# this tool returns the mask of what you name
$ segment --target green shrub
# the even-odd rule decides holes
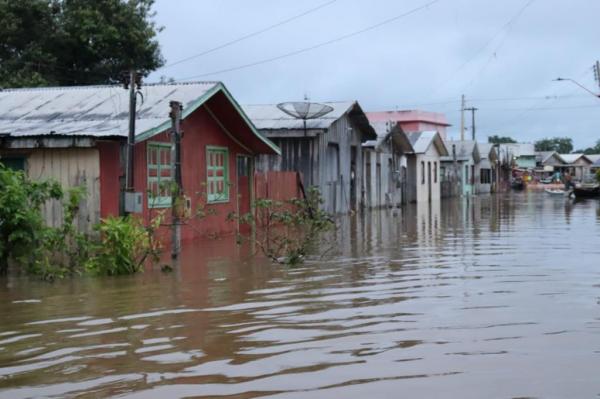
[[[63,196],[63,191],[59,184],[53,181],[35,182],[28,180],[23,172],[9,169],[0,164],[0,273],[6,273],[10,263],[24,266],[29,269],[34,269],[41,255],[41,246],[47,237],[48,231],[42,216],[41,207],[47,200],[52,199],[60,200]]]
[[[283,201],[277,201],[270,199],[259,199],[254,202],[255,211],[241,216],[231,215],[231,219],[237,219],[242,223],[247,223],[254,227],[254,235],[239,238],[254,241],[265,256],[279,263],[296,264],[303,262],[305,255],[315,249],[317,243],[321,242],[322,233],[333,229],[335,225],[331,216],[320,209],[320,205],[323,201],[317,188],[311,188],[308,192],[306,198]]]
[[[142,271],[145,262],[148,258],[157,261],[159,248],[154,238],[154,230],[160,223],[160,219],[155,219],[150,228],[144,227],[140,219],[136,217],[129,216],[125,217],[110,217],[101,221],[96,227],[100,237],[98,242],[94,245],[93,254],[86,263],[86,270],[98,275],[117,275],[132,274]]]
[[[141,221],[134,217],[115,217],[106,219],[94,227],[96,233],[89,236],[77,230],[74,225],[79,209],[79,205],[86,193],[85,186],[65,190],[56,182],[51,180],[38,182],[29,180],[23,172],[10,170],[0,164],[0,273],[6,273],[10,265],[14,265],[16,271],[23,271],[50,280],[87,272],[102,275],[114,275],[135,273],[141,270],[146,259],[158,260],[159,247],[153,235],[160,224],[162,216],[154,218],[148,227],[144,227]],[[47,226],[42,215],[41,206],[48,200],[62,201],[64,218],[60,227]]]

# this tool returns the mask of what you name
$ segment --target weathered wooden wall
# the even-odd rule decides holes
[[[317,184],[324,198],[324,208],[330,213],[342,213],[358,209],[363,200],[364,180],[362,153],[362,132],[352,124],[347,113],[332,124],[325,134],[318,136],[319,153],[321,157],[317,165],[319,179]],[[354,167],[354,183],[351,193],[352,179],[352,167]]]
[[[71,187],[85,186],[87,193],[81,203],[76,225],[80,231],[90,232],[94,224],[100,220],[100,180],[99,151],[95,148],[76,148],[54,149],[48,149],[34,149],[27,158],[26,168],[28,176],[33,180],[48,179],[53,179],[59,182],[64,188]],[[50,201],[44,206],[43,213],[46,222],[51,226],[61,226],[64,217],[62,204],[57,201]]]

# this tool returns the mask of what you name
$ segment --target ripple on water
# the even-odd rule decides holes
[[[226,246],[226,237],[183,257],[177,272],[169,275],[151,272],[130,278],[47,284],[17,280],[8,287],[0,285],[0,398],[68,397],[87,396],[132,398],[193,397],[248,397],[269,396],[288,399],[322,397],[358,398],[371,397],[592,397],[597,394],[598,336],[598,305],[600,209],[594,201],[574,204],[541,195],[476,198],[402,209],[402,217],[392,217],[384,210],[341,219],[334,259],[313,260],[295,268],[257,260],[226,260],[244,250]]]

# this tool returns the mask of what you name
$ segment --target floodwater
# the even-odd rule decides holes
[[[295,268],[273,265],[261,259],[253,259],[226,238],[186,249],[181,267],[169,275],[153,270],[132,278],[76,279],[51,284],[19,278],[0,279],[0,398],[67,397],[172,398],[186,397],[367,398],[588,398],[600,396],[600,205],[598,201],[574,202],[541,193],[526,192],[407,208],[401,215],[383,211],[341,220],[332,257],[314,260]]]

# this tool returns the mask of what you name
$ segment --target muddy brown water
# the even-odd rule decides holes
[[[534,398],[599,397],[600,391],[600,206],[598,200],[575,203],[541,193],[516,193],[508,195],[406,208],[401,215],[386,210],[341,219],[334,257],[312,260],[297,268],[282,267],[254,257],[223,239],[186,248],[181,266],[172,275],[150,270],[139,276],[119,278],[80,278],[50,284],[23,278],[0,279],[0,398],[75,397],[164,398],[196,397],[357,398]]]

